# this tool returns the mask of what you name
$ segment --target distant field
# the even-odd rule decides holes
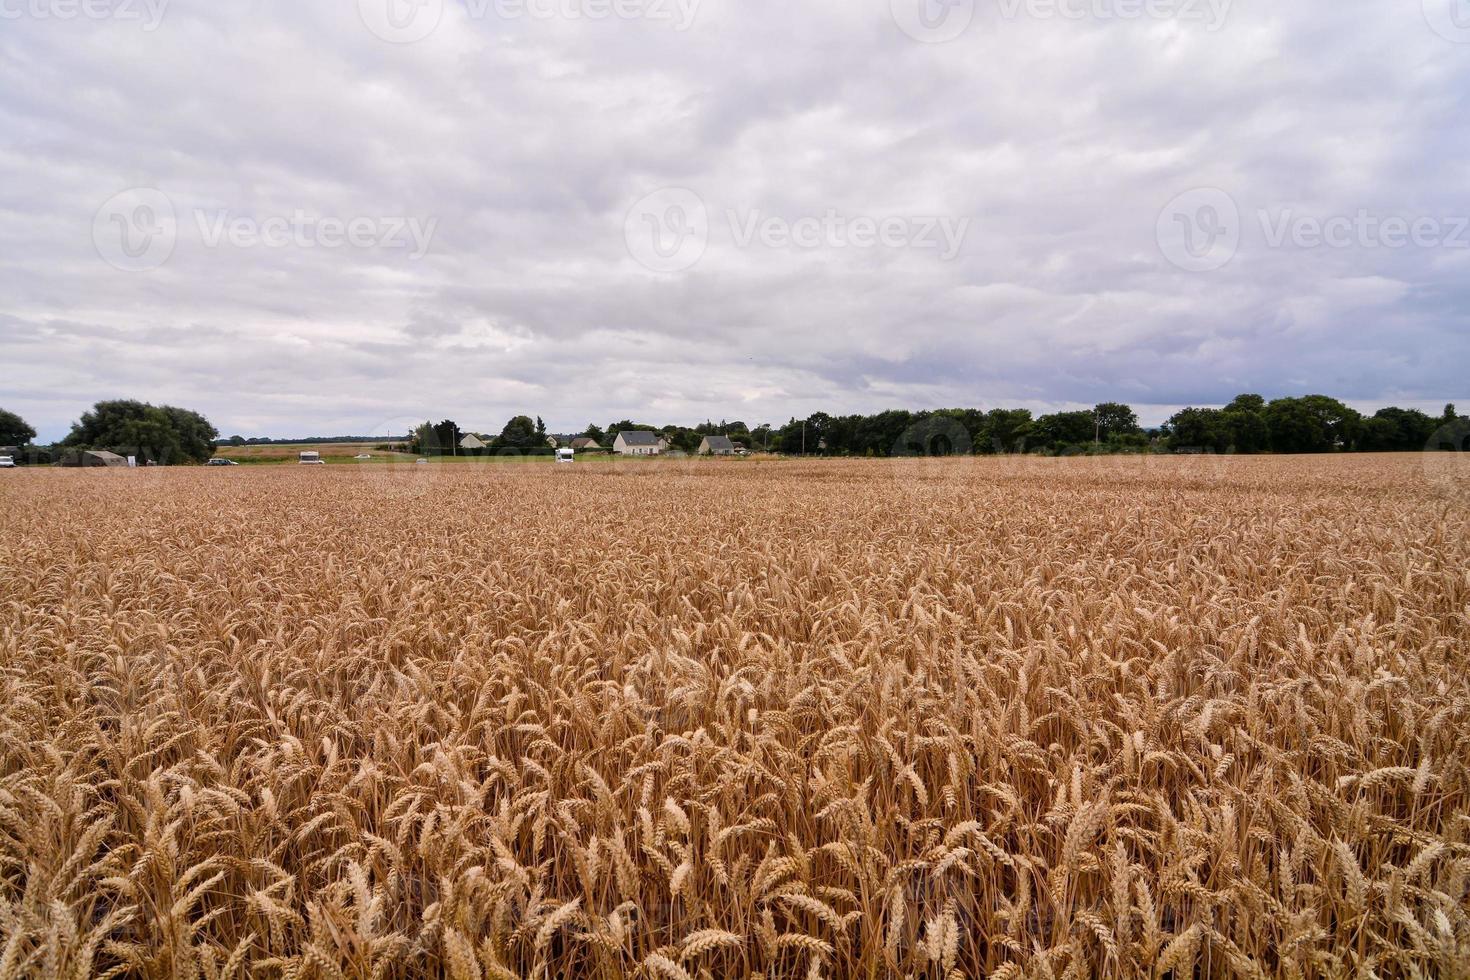
[[[296,462],[301,451],[316,451],[328,462],[357,462],[354,458],[358,453],[369,453],[376,459],[386,461],[405,459],[411,461],[414,457],[408,454],[379,452],[372,444],[344,443],[325,443],[321,444],[277,444],[233,447],[223,446],[216,450],[215,456],[236,460],[241,463],[275,463]]]
[[[0,477],[0,976],[765,980],[1470,977],[1470,479],[1461,456],[868,460],[731,464],[694,460],[541,467],[439,465],[14,471]]]
[[[412,454],[379,451],[373,444],[339,443],[320,444],[280,444],[234,447],[220,447],[214,455],[246,464],[277,464],[298,463],[300,452],[311,451],[319,452],[327,464],[348,464],[361,465],[367,462],[356,458],[359,453],[371,454],[371,462],[386,463],[414,462],[418,457]],[[553,457],[530,457],[510,456],[484,457],[450,456],[446,457],[431,457],[432,463],[466,463],[551,462]]]
[[[316,451],[328,465],[346,464],[363,465],[370,463],[412,463],[418,458],[415,454],[383,452],[375,448],[373,444],[326,443],[322,444],[279,444],[235,447],[223,446],[216,449],[215,456],[235,460],[243,465],[296,464],[302,451]],[[553,456],[525,456],[524,455],[444,456],[429,457],[431,464],[482,465],[549,463],[555,461]],[[608,462],[665,464],[688,458],[670,454],[658,457],[627,457],[604,453],[577,454],[576,460],[580,463]],[[359,453],[371,454],[371,461],[356,459]],[[727,458],[717,462],[736,462]]]

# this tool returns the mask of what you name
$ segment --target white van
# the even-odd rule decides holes
[[[0,468],[16,468],[16,465],[12,456],[0,456]]]
[[[307,451],[299,453],[299,463],[305,465],[324,465],[324,461],[321,458],[319,452],[313,451]]]
[[[556,463],[560,464],[564,463],[569,464],[574,462],[574,450],[569,447],[564,448],[559,448],[556,452]]]

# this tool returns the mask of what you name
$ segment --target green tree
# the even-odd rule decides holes
[[[589,424],[583,434],[583,437],[592,439],[600,445],[605,446],[608,444],[604,441],[607,436],[602,428],[594,424]]]
[[[1441,423],[1420,410],[1385,407],[1363,421],[1359,435],[1358,448],[1365,451],[1418,451],[1423,449]]]
[[[804,420],[799,420],[792,417],[774,436],[773,445],[779,452],[790,454],[801,454],[807,446],[816,446],[815,438],[808,442],[807,434],[804,430]]]
[[[457,448],[463,434],[457,423],[451,420],[445,419],[433,427],[433,446],[425,452],[432,452],[442,455],[453,455],[457,453]]]
[[[1225,411],[1264,412],[1267,403],[1265,398],[1258,394],[1239,394],[1225,407]]]
[[[198,413],[170,406],[158,407],[134,400],[100,401],[76,423],[62,444],[68,447],[82,449],[105,449],[163,464],[172,464],[190,461],[203,462],[213,454],[213,441],[218,434],[214,427]]]
[[[1228,433],[1227,450],[1240,453],[1255,453],[1265,451],[1270,445],[1270,434],[1266,414],[1266,400],[1258,394],[1240,394],[1224,408],[1224,420]]]
[[[994,409],[986,413],[983,431],[984,437],[975,441],[985,451],[1000,454],[1025,452],[1026,441],[1031,437],[1034,423],[1032,412],[1026,409]]]
[[[1228,419],[1229,413],[1214,409],[1189,407],[1182,410],[1170,418],[1163,427],[1169,449],[1177,451],[1208,451],[1220,453],[1227,452],[1232,443]]]
[[[1136,414],[1130,406],[1121,403],[1107,402],[1096,405],[1093,413],[1097,429],[1102,440],[1106,441],[1114,437],[1130,436],[1141,433]]]
[[[1045,415],[1036,420],[1034,431],[1042,446],[1053,451],[1058,451],[1074,446],[1093,443],[1096,431],[1094,414],[1090,411],[1075,411]]]
[[[497,441],[497,448],[523,450],[546,447],[545,434],[538,436],[537,423],[527,416],[519,415],[509,420],[503,428]]]
[[[945,412],[921,413],[911,426],[903,432],[891,450],[892,456],[935,456],[968,455],[973,452],[973,441],[963,422],[952,414]]]
[[[1241,453],[1257,453],[1266,450],[1270,443],[1269,427],[1265,413],[1228,409],[1221,413],[1228,435],[1228,447],[1230,451]]]
[[[432,424],[426,421],[415,427],[410,437],[409,451],[416,455],[430,455],[436,453],[438,448],[437,439]]]
[[[18,415],[12,412],[0,409],[0,445],[20,447],[29,444],[36,436],[36,431]]]
[[[1309,395],[1299,398],[1277,398],[1267,405],[1265,413],[1270,435],[1270,447],[1278,453],[1323,453],[1353,448],[1362,416],[1335,399],[1320,395]]]
[[[167,417],[178,439],[181,452],[186,459],[203,463],[214,455],[214,443],[218,436],[218,432],[212,424],[199,413],[173,406],[164,405],[159,408]]]

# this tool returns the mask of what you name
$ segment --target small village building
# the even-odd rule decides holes
[[[736,455],[736,447],[728,436],[719,435],[705,436],[698,447],[698,455],[731,456]]]
[[[73,467],[115,467],[126,468],[128,464],[126,458],[113,452],[102,450],[80,451],[75,450],[66,454],[62,461],[62,466]]]
[[[654,433],[643,431],[627,431],[618,433],[613,445],[613,451],[618,454],[627,455],[643,456],[660,455],[665,449],[667,444]]]

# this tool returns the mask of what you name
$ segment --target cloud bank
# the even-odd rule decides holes
[[[615,419],[784,421],[789,415],[946,406],[1068,408],[1110,398],[1132,402],[1153,423],[1185,404],[1221,404],[1243,389],[1274,395],[1323,391],[1363,407],[1468,401],[1470,281],[1470,22],[1451,0],[1395,4],[1202,0],[472,0],[366,0],[315,5],[274,0],[0,0],[0,402],[55,439],[95,399],[131,396],[200,409],[227,435],[391,433],[430,416],[494,431],[513,413],[541,413],[554,431]]]

